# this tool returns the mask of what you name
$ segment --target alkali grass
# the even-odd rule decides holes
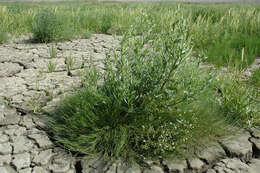
[[[105,72],[101,75],[94,65],[87,69],[83,88],[78,90],[74,95],[64,99],[60,106],[49,115],[49,132],[57,144],[74,152],[89,155],[102,155],[108,160],[120,159],[142,163],[143,159],[178,156],[183,156],[185,152],[190,152],[195,145],[204,143],[231,132],[227,129],[232,126],[247,127],[252,127],[259,124],[259,116],[255,99],[258,94],[239,80],[239,75],[232,75],[228,73],[223,76],[219,76],[217,71],[199,68],[199,59],[192,57],[191,36],[188,28],[189,24],[177,10],[175,14],[179,20],[174,20],[162,27],[160,33],[154,32],[157,28],[153,21],[157,19],[151,15],[144,13],[124,36],[121,42],[120,51],[108,55],[105,65]],[[140,27],[144,32],[140,35]],[[100,85],[99,80],[104,80]]]

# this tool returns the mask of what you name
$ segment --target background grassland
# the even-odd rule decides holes
[[[192,35],[194,47],[200,54],[203,53],[208,57],[208,61],[212,62],[219,66],[230,64],[234,64],[245,67],[252,63],[256,56],[260,56],[260,5],[256,4],[192,4],[162,3],[107,3],[85,2],[64,2],[62,3],[0,3],[0,26],[1,30],[7,31],[11,34],[16,36],[33,32],[35,16],[44,9],[48,9],[54,13],[61,21],[66,15],[66,21],[62,21],[69,28],[65,35],[71,36],[67,39],[77,36],[88,37],[90,32],[91,33],[122,34],[132,25],[136,17],[144,12],[149,14],[153,17],[157,27],[157,32],[166,23],[176,18],[175,12],[177,8],[181,8],[180,12],[187,21]],[[244,61],[241,60],[242,51],[244,48]]]

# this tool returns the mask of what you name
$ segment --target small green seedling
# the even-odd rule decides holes
[[[56,66],[53,62],[49,61],[47,66],[48,68],[48,72],[50,73],[55,71],[56,67]]]
[[[40,113],[42,109],[42,105],[40,101],[40,97],[42,96],[42,93],[36,93],[36,95],[34,97],[27,101],[27,105],[31,107],[34,114],[40,114]]]
[[[51,47],[49,49],[50,58],[56,58],[57,57],[57,53],[56,49],[52,44]]]
[[[48,89],[44,90],[43,91],[48,98],[50,100],[54,99],[54,94],[53,90],[46,90]]]
[[[73,67],[74,63],[74,61],[72,57],[70,56],[69,56],[65,58],[65,61],[67,73],[70,77],[72,75],[71,71]]]

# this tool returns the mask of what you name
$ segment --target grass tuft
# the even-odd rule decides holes
[[[242,80],[241,75],[242,77],[242,72],[232,70],[232,74],[222,76],[219,80],[217,85],[220,92],[220,96],[219,101],[220,109],[225,116],[225,121],[235,126],[238,126],[244,128],[250,128],[259,125],[259,119],[260,121],[259,112],[260,114],[259,104],[260,92],[256,88],[251,86],[246,82]]]
[[[35,17],[32,29],[33,35],[35,40],[39,42],[48,43],[48,42],[65,40],[70,39],[73,37],[73,28],[70,23],[69,19],[66,19],[66,16],[60,16],[56,14],[52,11],[47,9],[44,9],[39,12]]]
[[[51,45],[49,48],[49,52],[50,58],[56,58],[57,56],[57,51],[55,47],[53,46],[55,45]]]
[[[251,78],[250,77],[250,82],[252,85],[257,87],[260,88],[260,68],[259,68],[253,72]]]
[[[2,30],[0,30],[0,44],[4,43],[8,41],[8,33]]]

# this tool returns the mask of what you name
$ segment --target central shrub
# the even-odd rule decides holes
[[[101,154],[106,157],[113,158],[121,158],[128,159],[133,158],[138,159],[142,158],[167,155],[176,151],[178,147],[187,141],[196,122],[191,113],[186,113],[180,110],[180,105],[190,103],[194,98],[197,93],[202,93],[210,77],[198,78],[198,69],[196,63],[188,62],[191,52],[189,33],[186,22],[181,16],[176,17],[176,20],[169,23],[164,26],[159,33],[154,32],[155,26],[152,18],[146,14],[137,19],[137,24],[131,27],[121,40],[120,51],[111,53],[106,57],[104,73],[101,74],[94,65],[87,69],[84,84],[84,88],[80,89],[76,94],[64,100],[58,108],[50,114],[49,125],[49,129],[53,137],[57,142],[69,150],[86,154]]]
[[[72,33],[74,33],[72,25],[72,21],[70,21],[70,17],[66,14],[60,15],[57,14],[51,10],[47,9],[43,9],[45,10],[42,10],[35,16],[32,28],[32,31],[34,38],[36,41],[46,43],[54,41],[66,40],[72,38],[74,34]]]

